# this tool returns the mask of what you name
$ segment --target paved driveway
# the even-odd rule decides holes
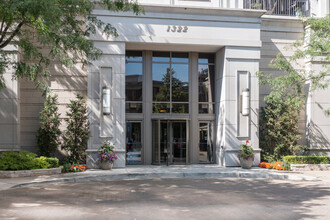
[[[174,178],[172,179],[145,179],[125,180],[93,181],[81,183],[54,184],[32,187],[6,190],[0,192],[0,218],[7,219],[140,219],[246,219],[329,219],[330,213],[330,186],[325,182],[298,182],[278,180],[245,179],[207,178]]]

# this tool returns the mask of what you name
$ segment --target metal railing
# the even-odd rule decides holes
[[[258,9],[267,10],[267,14],[274,15],[292,16],[296,16],[300,15],[309,16],[310,14],[310,0],[244,0],[243,5],[244,9]]]

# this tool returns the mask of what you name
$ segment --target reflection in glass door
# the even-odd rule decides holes
[[[213,148],[212,129],[213,123],[211,122],[202,122],[200,123],[199,124],[199,162],[202,163],[212,163],[214,162],[213,157]]]
[[[170,122],[171,134],[170,143],[171,149],[170,154],[171,152],[171,161],[175,164],[185,164],[186,162],[186,153],[187,155],[186,140],[187,135],[186,132],[187,132],[186,125],[186,121],[181,121],[179,122]]]
[[[159,132],[160,138],[160,162],[163,163],[167,162],[168,158],[169,146],[169,125],[168,121],[160,121],[160,134]]]
[[[126,122],[126,160],[127,164],[141,164],[142,162],[142,153],[141,126],[141,122]]]
[[[153,120],[152,124],[152,128],[153,132],[152,131],[153,160],[153,164],[187,164],[187,149],[188,151],[187,134],[188,130],[187,121],[183,120],[178,121],[160,120]]]

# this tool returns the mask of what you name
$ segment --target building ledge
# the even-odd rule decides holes
[[[137,17],[148,17],[148,13],[156,13],[173,14],[190,15],[188,14],[211,16],[237,17],[252,18],[259,18],[267,12],[266,10],[245,9],[233,8],[221,8],[194,6],[188,6],[168,5],[146,4],[139,4],[145,9],[145,14],[141,14]],[[93,14],[98,15],[114,15],[118,16],[118,14],[126,16],[131,16],[136,17],[136,15],[131,12],[111,12],[104,9],[100,7],[96,7]]]
[[[170,6],[159,5],[153,4],[155,5],[147,4],[141,4],[141,6],[145,8],[146,11],[161,12],[179,13],[182,14],[189,14],[193,13],[194,14],[207,15],[228,16],[249,17],[258,17],[258,18],[265,14],[268,11],[264,10],[245,9],[233,8],[216,8],[212,7],[192,6],[188,6],[168,5]]]
[[[269,21],[277,21],[294,22],[301,22],[302,19],[300,17],[294,16],[289,16],[273,15],[267,15],[265,14],[261,16],[262,20]]]

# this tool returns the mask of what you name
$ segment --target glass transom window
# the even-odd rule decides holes
[[[143,65],[142,52],[140,51],[128,51],[126,52],[125,77],[125,90],[126,94],[125,98],[126,102],[125,110],[126,108],[126,113],[142,113],[142,104],[143,98],[142,94],[143,86]]]
[[[153,94],[153,113],[189,113],[189,54],[180,52],[153,52],[152,61],[152,72]]]
[[[214,61],[214,54],[199,53],[198,64],[198,70],[199,92],[198,103],[199,113],[202,114],[213,114],[214,112],[214,80],[215,82],[214,75],[215,68]]]

